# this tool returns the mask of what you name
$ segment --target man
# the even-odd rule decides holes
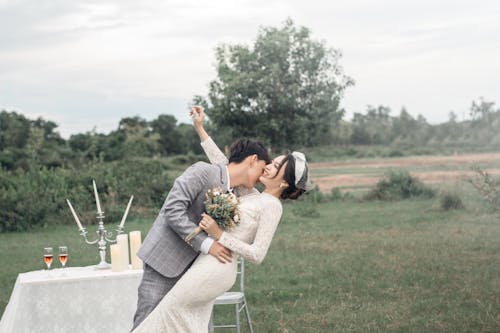
[[[234,187],[254,188],[266,165],[270,162],[270,158],[264,146],[260,142],[244,139],[235,142],[232,146],[228,165],[213,165],[202,162],[196,163],[190,167],[179,177],[175,181],[160,212],[137,254],[144,261],[144,274],[138,290],[138,307],[135,315],[133,328],[137,327],[157,305],[187,270],[200,252],[212,255],[223,263],[230,262],[232,256],[230,251],[209,237],[203,232],[194,237],[189,245],[183,239],[196,228],[204,211],[203,205],[207,191],[216,187],[220,187],[224,190],[230,190]]]

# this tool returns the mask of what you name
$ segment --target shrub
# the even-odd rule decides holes
[[[321,215],[320,214],[317,208],[317,205],[311,202],[303,201],[297,201],[292,204],[292,211],[294,215],[302,217],[317,218]]]
[[[2,170],[0,174],[0,231],[22,231],[37,225],[42,226],[46,224],[49,212],[58,212],[64,203],[60,198],[59,193],[67,191],[67,187],[60,173],[50,171],[44,168],[27,171],[18,170],[14,172],[10,172]]]
[[[395,150],[391,150],[388,154],[388,157],[403,157],[404,155],[405,154],[401,151],[396,149]]]
[[[316,185],[313,189],[302,195],[299,199],[300,201],[304,201],[316,204],[317,203],[323,203],[328,201],[328,197],[320,191],[318,186]]]
[[[331,189],[330,198],[330,200],[335,201],[343,199],[343,196],[340,189],[337,187],[335,187]]]
[[[320,216],[320,214],[317,208],[317,203],[327,202],[327,197],[321,192],[317,186],[316,187],[300,197],[296,200],[292,202],[292,212],[296,215],[301,217],[305,217],[316,218]]]
[[[446,193],[440,193],[439,201],[441,209],[446,211],[453,210],[463,209],[464,207],[463,203],[459,195],[455,193],[444,192]]]
[[[183,155],[179,155],[172,158],[171,161],[173,164],[180,165],[185,166],[183,165],[188,165],[193,164],[199,161],[208,161],[207,157],[204,155],[197,155],[190,153],[189,154]]]
[[[82,166],[78,169],[66,169],[58,168],[49,170],[44,167],[32,167],[27,171],[18,170],[12,171],[0,170],[0,232],[7,231],[22,231],[37,226],[43,226],[52,221],[64,221],[64,223],[74,223],[65,200],[68,197],[84,222],[95,223],[95,204],[92,183],[92,179],[96,180],[102,205],[106,218],[105,223],[118,223],[124,211],[130,195],[134,195],[134,201],[132,205],[131,214],[138,209],[160,208],[164,201],[173,183],[173,178],[170,174],[170,165],[164,160],[142,159],[131,159],[126,161],[102,162]]]
[[[431,198],[435,196],[435,191],[423,183],[417,178],[410,175],[408,171],[404,170],[395,171],[391,170],[376,184],[375,188],[366,194],[364,198],[367,200],[388,200],[386,201],[406,199],[416,197]]]

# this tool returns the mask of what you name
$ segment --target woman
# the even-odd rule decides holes
[[[261,193],[255,189],[246,192],[241,196],[239,205],[240,223],[232,232],[222,231],[211,217],[205,214],[198,225],[220,243],[237,254],[254,263],[261,263],[267,252],[282,214],[282,207],[280,199],[296,199],[309,189],[307,164],[303,153],[294,152],[276,157],[266,168],[259,180],[265,186],[265,190]],[[189,269],[144,321],[132,333],[171,332],[206,332],[215,298],[231,288],[236,278],[236,260],[225,264],[220,262],[211,255],[200,254]],[[228,163],[227,158],[210,138],[203,127],[204,115],[202,107],[194,107],[192,114],[195,128],[200,137],[202,147],[212,163]],[[234,152],[237,147],[232,147],[232,155]]]

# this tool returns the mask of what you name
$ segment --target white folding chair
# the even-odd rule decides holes
[[[235,318],[236,322],[235,324],[221,325],[215,325],[214,323],[214,328],[235,328],[238,333],[242,332],[241,331],[240,313],[243,309],[245,312],[246,319],[250,333],[253,333],[253,329],[252,325],[249,311],[244,292],[244,260],[241,256],[238,260],[238,269],[237,273],[240,279],[240,286],[239,291],[229,291],[218,297],[215,301],[215,305],[235,305]]]

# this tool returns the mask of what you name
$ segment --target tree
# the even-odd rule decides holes
[[[393,118],[392,141],[397,141],[400,143],[409,144],[413,144],[416,136],[417,122],[408,112],[404,106],[401,110],[399,116]]]
[[[124,147],[127,156],[140,156],[149,157],[153,156],[158,152],[159,148],[158,142],[161,137],[157,134],[153,133],[152,129],[147,121],[137,116],[133,117],[129,117],[121,119],[118,131],[125,133],[125,138]]]
[[[353,129],[351,138],[353,143],[358,144],[386,144],[390,142],[392,132],[392,120],[390,116],[391,108],[383,106],[374,107],[369,105],[367,108],[367,114],[365,115],[359,113],[355,113],[352,121]]]
[[[167,154],[174,154],[186,152],[185,151],[184,147],[180,144],[177,132],[177,120],[174,116],[170,115],[161,115],[156,119],[151,122],[151,126],[154,133],[159,136],[159,149],[162,153]]]
[[[339,51],[327,47],[324,42],[313,40],[309,29],[305,27],[298,27],[289,19],[280,28],[268,27],[261,28],[252,47],[241,45],[221,45],[216,49],[217,79],[211,82],[207,100],[203,101],[207,106],[206,112],[218,130],[232,132],[233,138],[237,136],[256,137],[264,140],[279,148],[296,145],[311,145],[328,142],[329,129],[343,117],[343,111],[338,108],[344,89],[354,83],[349,77],[345,76],[338,62],[341,56]],[[199,103],[201,98],[195,98]]]
[[[15,112],[9,112],[5,111],[0,112],[0,151],[1,151],[7,148],[16,148],[21,149],[25,147],[28,141],[30,130],[31,123],[29,119],[22,115]]]

